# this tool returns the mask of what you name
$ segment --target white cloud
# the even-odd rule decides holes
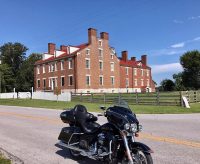
[[[181,48],[185,46],[185,42],[180,42],[182,43],[179,43],[171,45],[171,48]]]
[[[192,40],[194,41],[199,41],[200,39],[200,37],[197,37]]]
[[[193,20],[200,19],[200,16],[191,16],[193,17],[189,17],[188,20]]]
[[[157,65],[153,65],[151,66],[152,70],[152,73],[155,74],[171,73],[175,73],[180,72],[183,70],[182,65],[181,67],[180,63],[168,63],[170,64]]]
[[[174,23],[179,24],[183,24],[184,22],[180,20],[175,20],[177,19],[173,20]]]

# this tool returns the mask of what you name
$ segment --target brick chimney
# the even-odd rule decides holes
[[[61,45],[60,48],[61,51],[66,51],[67,52],[68,47],[64,45]]]
[[[88,31],[88,43],[91,44],[97,37],[97,30],[92,28],[89,28]]]
[[[55,50],[56,46],[54,43],[48,43],[48,53],[54,55]]]
[[[109,40],[109,34],[106,32],[101,32],[100,35],[101,39]]]
[[[122,59],[123,61],[127,61],[128,59],[128,51],[122,51]]]
[[[142,55],[141,58],[141,62],[145,65],[147,65],[147,55]]]
[[[136,61],[136,57],[131,57],[131,61],[135,61],[134,62]]]

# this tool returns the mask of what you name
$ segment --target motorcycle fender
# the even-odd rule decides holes
[[[131,143],[131,148],[134,149],[141,150],[143,152],[149,153],[153,153],[153,150],[146,145],[142,143],[138,142],[135,142]]]

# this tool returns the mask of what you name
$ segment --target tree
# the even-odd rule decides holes
[[[13,43],[9,42],[0,47],[1,57],[2,63],[6,64],[11,68],[14,75],[16,78],[17,73],[21,67],[22,64],[26,58],[26,52],[28,49],[27,47],[20,43]]]
[[[192,51],[187,52],[180,57],[180,62],[182,66],[184,69],[182,77],[184,86],[188,88],[189,89],[199,89],[200,87],[200,52],[196,50]]]
[[[173,78],[175,81],[175,88],[177,91],[181,91],[186,90],[186,89],[183,83],[183,73],[181,72],[182,73],[175,74],[174,73]]]
[[[175,87],[175,85],[173,81],[169,79],[164,79],[166,80],[162,80],[160,84],[163,91],[173,91]]]
[[[12,91],[14,86],[15,80],[13,77],[12,71],[10,67],[6,64],[1,64],[0,67],[0,92],[8,92]]]
[[[31,91],[31,87],[35,86],[34,85],[34,66],[35,62],[42,59],[42,55],[41,54],[33,53],[22,63],[22,65],[17,75],[16,84],[17,84],[16,86],[16,90],[19,91]]]

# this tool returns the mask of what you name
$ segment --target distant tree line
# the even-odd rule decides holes
[[[177,73],[179,74],[174,74],[173,77],[174,81],[173,81],[169,79],[165,79],[161,81],[160,86],[158,89],[161,91],[171,91],[178,90],[176,91],[189,90],[196,90],[200,89],[200,52],[197,50],[193,50],[195,51],[189,51],[184,54],[180,57],[180,64],[181,64],[183,68],[183,72]]]
[[[31,87],[35,86],[34,85],[34,63],[38,60],[42,59],[42,55],[37,53],[34,53],[30,54],[27,58],[26,53],[28,49],[25,45],[24,45],[20,43],[14,43],[8,42],[1,46],[0,47],[0,58],[1,62],[0,67],[0,92],[12,92],[14,87],[17,91],[31,91]]]

